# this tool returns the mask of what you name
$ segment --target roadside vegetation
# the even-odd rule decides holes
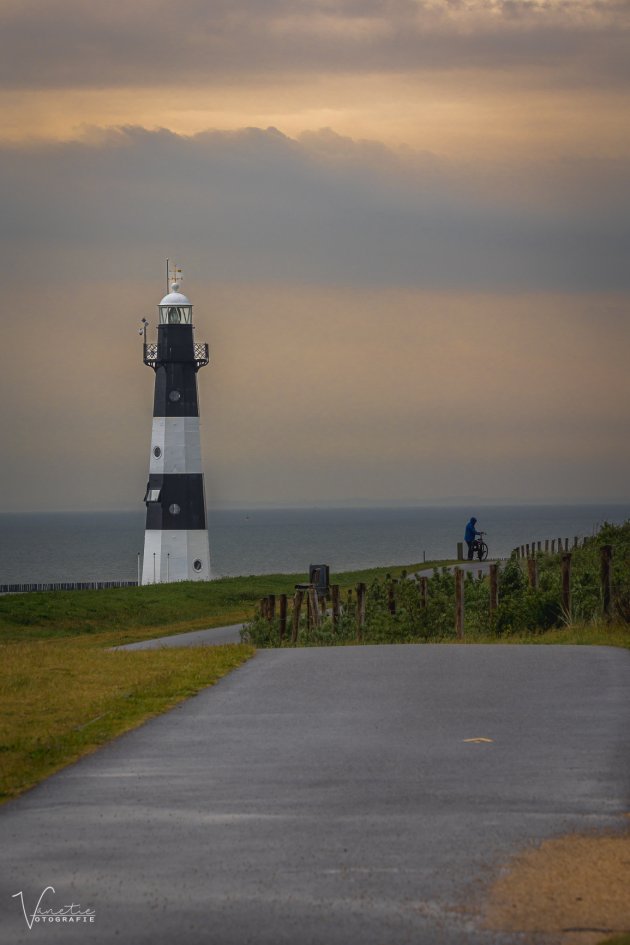
[[[572,553],[572,593],[571,614],[565,613],[562,602],[560,555],[537,554],[538,586],[534,588],[529,585],[526,563],[513,556],[499,570],[498,607],[491,611],[489,580],[472,572],[465,575],[464,642],[559,643],[605,644],[630,647],[630,522],[621,526],[605,525],[597,536]],[[455,577],[447,567],[436,567],[428,583],[426,598],[416,580],[398,574],[374,575],[367,586],[365,619],[360,634],[362,643],[456,642],[455,619]],[[259,613],[243,628],[242,639],[257,646],[326,645],[346,645],[359,642],[356,594],[343,601],[342,612],[334,625],[330,606],[324,619],[317,625],[308,620],[304,607],[295,643],[291,639],[290,626],[280,642],[279,618],[271,620]],[[613,546],[612,619],[604,619],[600,574],[600,550],[603,544]]]
[[[203,628],[209,628],[238,623],[251,619],[261,597],[270,594],[292,594],[295,584],[309,580],[306,573],[295,573],[223,578],[209,582],[186,582],[100,590],[40,592],[0,596],[0,644],[76,636],[90,636],[96,645],[115,645]],[[335,579],[345,591],[359,583],[383,578],[390,568],[376,568],[359,571],[351,571],[336,575]],[[406,565],[409,571],[435,566],[437,562]]]

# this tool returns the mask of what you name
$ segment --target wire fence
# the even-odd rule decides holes
[[[18,583],[4,584],[0,585],[0,594],[21,593],[44,591],[96,590],[127,587],[134,587],[138,586],[138,581],[122,581],[117,581],[62,582],[42,583]]]

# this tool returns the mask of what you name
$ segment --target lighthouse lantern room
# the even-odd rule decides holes
[[[147,343],[148,320],[143,319],[144,361],[155,372],[155,385],[149,475],[144,501],[147,509],[142,578],[142,584],[188,580],[209,580],[210,571],[204,483],[201,459],[197,381],[197,371],[209,363],[208,344],[195,342],[191,303],[176,280],[179,270],[170,270],[166,261],[170,290],[158,305],[157,343]]]

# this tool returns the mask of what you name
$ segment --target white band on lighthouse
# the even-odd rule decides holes
[[[160,583],[187,580],[209,580],[210,576],[208,541],[208,534],[206,530],[186,530],[178,531],[156,530],[147,530],[145,534],[145,542],[142,575],[142,584]]]
[[[153,417],[150,463],[149,469],[152,474],[202,473],[199,421],[199,417]]]

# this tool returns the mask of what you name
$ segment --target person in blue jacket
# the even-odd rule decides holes
[[[477,521],[476,517],[472,517],[466,525],[465,534],[465,540],[468,546],[468,560],[473,560],[473,544],[476,537],[481,535],[482,533],[476,530],[475,526]]]

